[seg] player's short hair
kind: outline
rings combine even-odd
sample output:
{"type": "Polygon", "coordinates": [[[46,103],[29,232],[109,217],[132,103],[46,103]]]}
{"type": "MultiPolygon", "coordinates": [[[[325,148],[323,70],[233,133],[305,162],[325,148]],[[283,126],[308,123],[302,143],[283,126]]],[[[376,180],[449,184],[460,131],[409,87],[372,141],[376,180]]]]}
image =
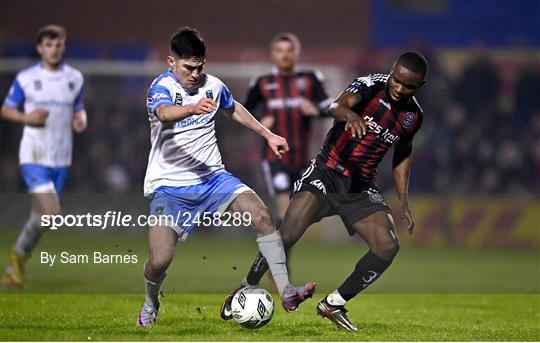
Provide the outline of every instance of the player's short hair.
{"type": "Polygon", "coordinates": [[[420,53],[416,51],[408,51],[404,53],[396,60],[395,65],[399,64],[400,65],[415,73],[421,74],[425,78],[428,72],[428,63],[426,58],[420,53]]]}
{"type": "Polygon", "coordinates": [[[67,33],[64,27],[60,25],[51,24],[43,27],[38,30],[36,41],[37,39],[37,44],[39,44],[46,38],[54,39],[58,38],[62,39],[66,39],[67,35],[67,33]]]}
{"type": "Polygon", "coordinates": [[[300,41],[296,35],[292,33],[288,32],[282,32],[277,34],[271,39],[270,44],[271,49],[277,42],[286,41],[292,43],[295,49],[299,54],[301,46],[301,45],[300,41]]]}
{"type": "Polygon", "coordinates": [[[170,52],[178,57],[182,59],[187,59],[204,60],[206,57],[206,48],[204,40],[198,30],[188,27],[183,27],[171,36],[170,41],[170,52]]]}

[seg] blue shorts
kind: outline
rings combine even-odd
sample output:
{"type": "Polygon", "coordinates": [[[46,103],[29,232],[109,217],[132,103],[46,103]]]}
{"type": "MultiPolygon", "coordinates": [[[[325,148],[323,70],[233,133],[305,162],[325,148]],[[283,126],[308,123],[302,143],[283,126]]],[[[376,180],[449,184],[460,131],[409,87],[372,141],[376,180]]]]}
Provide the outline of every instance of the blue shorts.
{"type": "Polygon", "coordinates": [[[48,167],[36,164],[22,164],[20,167],[23,178],[28,188],[29,192],[35,193],[56,191],[59,196],[62,193],[69,167],[48,167]]]}
{"type": "Polygon", "coordinates": [[[156,189],[153,194],[150,206],[150,216],[154,219],[159,217],[166,218],[173,218],[152,226],[167,226],[172,228],[178,235],[180,240],[184,241],[189,233],[194,229],[196,225],[193,221],[197,222],[204,214],[209,215],[215,213],[221,213],[225,212],[232,201],[240,194],[251,189],[234,176],[228,172],[220,172],[208,181],[200,184],[190,186],[174,187],[163,186],[156,189]]]}

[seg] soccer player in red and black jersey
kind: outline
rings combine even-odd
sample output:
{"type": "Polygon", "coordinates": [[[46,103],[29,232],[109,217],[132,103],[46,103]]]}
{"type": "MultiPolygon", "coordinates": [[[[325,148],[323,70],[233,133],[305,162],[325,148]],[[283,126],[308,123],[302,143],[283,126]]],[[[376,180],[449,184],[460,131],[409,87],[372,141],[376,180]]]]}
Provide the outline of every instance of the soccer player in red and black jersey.
{"type": "MultiPolygon", "coordinates": [[[[289,249],[303,234],[309,226],[327,216],[340,215],[351,236],[357,233],[365,240],[370,249],[357,263],[353,272],[337,289],[322,299],[317,306],[317,313],[331,320],[341,329],[357,331],[346,315],[345,304],[379,278],[392,262],[399,249],[399,244],[390,210],[374,183],[379,162],[390,147],[394,144],[393,167],[393,176],[400,204],[399,208],[410,235],[413,231],[414,224],[408,199],[408,185],[412,156],[412,139],[422,123],[423,113],[413,95],[425,82],[428,66],[425,57],[417,52],[406,52],[397,59],[389,74],[374,74],[358,78],[340,94],[330,107],[330,113],[336,120],[329,132],[321,152],[295,183],[290,202],[280,229],[285,249],[289,249]]],[[[268,268],[260,253],[242,285],[257,285],[263,274],[268,268]]],[[[226,307],[232,297],[228,296],[222,307],[226,307]]]]}
{"type": "Polygon", "coordinates": [[[272,129],[276,134],[288,139],[290,151],[280,159],[269,149],[263,146],[263,171],[269,194],[275,197],[278,219],[278,223],[282,220],[289,201],[289,195],[292,189],[293,181],[297,179],[301,170],[309,161],[309,145],[311,132],[310,128],[313,118],[327,115],[327,109],[331,102],[324,88],[321,72],[295,69],[300,51],[300,43],[297,37],[290,33],[280,33],[271,40],[271,56],[275,66],[272,73],[258,77],[251,83],[244,106],[252,113],[257,113],[259,108],[263,106],[260,122],[265,126],[272,129]]]}

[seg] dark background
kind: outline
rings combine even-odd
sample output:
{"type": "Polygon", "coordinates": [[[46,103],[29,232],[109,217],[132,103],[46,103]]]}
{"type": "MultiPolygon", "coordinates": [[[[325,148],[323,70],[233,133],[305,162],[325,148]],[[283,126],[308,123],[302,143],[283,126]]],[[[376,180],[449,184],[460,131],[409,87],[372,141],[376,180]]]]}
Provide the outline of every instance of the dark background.
{"type": "MultiPolygon", "coordinates": [[[[404,50],[417,49],[426,55],[430,63],[428,82],[417,94],[425,113],[424,123],[415,140],[413,168],[411,178],[411,194],[417,196],[412,209],[419,208],[420,229],[429,227],[480,230],[479,221],[490,218],[494,232],[499,222],[509,232],[528,232],[537,243],[538,195],[540,183],[540,3],[536,1],[395,0],[383,1],[315,1],[3,1],[0,16],[0,95],[5,96],[16,72],[36,59],[34,44],[36,31],[47,23],[63,24],[68,30],[66,61],[81,69],[85,75],[85,100],[89,121],[88,131],[75,137],[73,161],[65,192],[106,192],[141,193],[149,148],[149,132],[145,110],[145,94],[151,80],[165,69],[168,37],[178,27],[189,25],[201,31],[208,45],[208,69],[226,82],[237,100],[243,101],[249,80],[258,74],[247,72],[249,66],[260,73],[270,70],[268,41],[278,32],[291,31],[298,35],[302,43],[301,64],[320,66],[326,74],[330,96],[335,97],[356,76],[374,72],[387,72],[395,58],[404,50]]],[[[265,196],[260,167],[260,138],[218,115],[217,128],[220,147],[228,170],[265,196]]],[[[18,170],[17,151],[21,133],[21,126],[0,120],[0,192],[26,192],[18,170]]],[[[379,184],[389,199],[393,193],[390,163],[387,157],[380,167],[379,184]]],[[[313,154],[317,152],[331,121],[323,120],[318,123],[310,146],[313,154]]]]}

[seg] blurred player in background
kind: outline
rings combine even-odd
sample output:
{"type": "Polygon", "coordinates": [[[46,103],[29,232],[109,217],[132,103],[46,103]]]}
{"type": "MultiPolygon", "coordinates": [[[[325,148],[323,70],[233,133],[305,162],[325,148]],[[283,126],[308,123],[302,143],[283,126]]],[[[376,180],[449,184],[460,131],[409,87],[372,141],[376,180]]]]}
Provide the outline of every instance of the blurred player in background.
{"type": "Polygon", "coordinates": [[[190,218],[224,213],[225,211],[250,214],[252,227],[256,231],[259,250],[266,260],[282,300],[283,307],[288,311],[296,309],[301,302],[313,295],[315,283],[309,283],[304,286],[296,287],[290,284],[281,236],[272,223],[271,216],[259,197],[247,186],[225,170],[216,140],[214,116],[219,109],[228,117],[264,137],[272,151],[278,158],[288,150],[287,141],[263,126],[239,103],[235,101],[225,84],[214,76],[202,73],[206,58],[206,46],[198,31],[184,27],[170,38],[169,70],[155,79],[152,83],[147,95],[147,107],[151,130],[151,146],[144,187],[145,196],[151,197],[150,214],[162,218],[169,216],[182,219],[176,223],[168,221],[151,227],[149,231],[149,259],[145,262],[146,299],[141,309],[137,324],[141,326],[155,325],[160,304],[158,297],[160,287],[166,275],[166,271],[173,258],[177,241],[184,241],[196,225],[190,218]]]}
{"type": "Polygon", "coordinates": [[[260,120],[262,124],[288,140],[290,152],[279,160],[268,146],[263,149],[263,171],[269,194],[275,197],[278,225],[282,220],[289,201],[289,195],[292,190],[293,181],[299,177],[300,170],[309,162],[309,149],[312,119],[327,115],[327,110],[331,100],[328,96],[323,85],[323,76],[319,71],[301,70],[296,68],[301,47],[298,39],[293,33],[280,33],[271,40],[270,46],[272,59],[275,65],[273,72],[259,77],[251,83],[245,103],[246,110],[256,114],[258,108],[262,107],[263,114],[260,120]]]}
{"type": "MultiPolygon", "coordinates": [[[[357,233],[366,241],[370,250],[358,261],[352,274],[333,292],[322,299],[317,306],[318,314],[331,320],[341,329],[358,331],[346,314],[345,304],[379,278],[392,262],[400,248],[390,209],[375,184],[378,164],[390,147],[394,144],[393,165],[393,176],[400,203],[399,207],[402,218],[412,235],[414,224],[408,199],[409,170],[411,166],[413,137],[421,126],[423,113],[414,96],[415,92],[424,84],[428,67],[426,59],[418,52],[406,52],[398,58],[389,74],[373,74],[358,78],[342,92],[330,107],[330,113],[335,119],[334,124],[328,133],[321,151],[295,183],[291,200],[280,230],[286,250],[295,244],[309,226],[327,216],[340,215],[350,235],[357,233]]],[[[267,269],[263,256],[259,254],[242,285],[257,285],[267,269]]],[[[227,296],[222,308],[230,307],[232,296],[227,296]]]]}
{"type": "Polygon", "coordinates": [[[24,125],[24,128],[19,151],[19,160],[22,176],[32,196],[32,208],[30,217],[24,226],[10,253],[10,263],[1,279],[2,284],[19,288],[23,285],[25,264],[46,228],[40,226],[40,216],[60,214],[60,198],[72,157],[73,131],[79,133],[85,130],[87,125],[87,116],[83,102],[83,77],[80,72],[62,61],[65,48],[66,32],[63,27],[56,25],[48,25],[39,30],[37,37],[37,49],[42,61],[18,73],[2,106],[1,113],[4,119],[24,125]]]}

